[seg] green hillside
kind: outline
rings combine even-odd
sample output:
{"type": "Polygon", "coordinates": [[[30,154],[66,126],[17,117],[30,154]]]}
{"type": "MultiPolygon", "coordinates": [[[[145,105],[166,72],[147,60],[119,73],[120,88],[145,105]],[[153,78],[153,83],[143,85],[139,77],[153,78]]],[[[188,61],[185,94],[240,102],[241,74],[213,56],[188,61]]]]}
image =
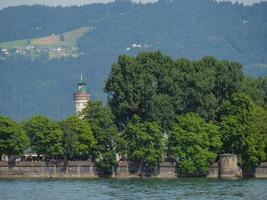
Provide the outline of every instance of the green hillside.
{"type": "Polygon", "coordinates": [[[0,48],[7,49],[21,48],[25,48],[28,44],[31,44],[27,41],[29,40],[15,40],[17,41],[13,41],[0,43],[0,48]]]}
{"type": "Polygon", "coordinates": [[[9,116],[19,120],[24,119],[35,114],[44,114],[54,119],[60,119],[74,112],[73,95],[82,72],[92,99],[106,101],[106,95],[103,90],[104,85],[112,65],[117,59],[119,55],[137,56],[138,52],[149,51],[159,51],[176,59],[183,57],[188,59],[197,60],[205,56],[213,56],[220,60],[228,60],[238,62],[245,66],[244,71],[247,75],[267,76],[267,70],[267,42],[267,3],[263,2],[252,6],[246,6],[242,4],[225,2],[217,2],[213,0],[182,0],[176,1],[160,0],[155,3],[141,4],[128,1],[116,1],[105,4],[94,4],[78,7],[48,7],[40,5],[32,6],[21,6],[4,9],[0,11],[0,48],[7,48],[9,52],[0,50],[0,114],[9,116]],[[34,45],[34,50],[21,54],[10,48],[27,46],[29,44],[34,45]]]}
{"type": "Polygon", "coordinates": [[[21,40],[12,41],[4,42],[0,43],[0,48],[5,49],[14,49],[21,48],[21,49],[25,48],[30,45],[35,47],[38,48],[44,48],[65,47],[77,47],[77,41],[88,32],[93,30],[93,28],[89,27],[83,27],[78,29],[77,29],[61,34],[55,34],[48,36],[36,38],[21,40]]]}

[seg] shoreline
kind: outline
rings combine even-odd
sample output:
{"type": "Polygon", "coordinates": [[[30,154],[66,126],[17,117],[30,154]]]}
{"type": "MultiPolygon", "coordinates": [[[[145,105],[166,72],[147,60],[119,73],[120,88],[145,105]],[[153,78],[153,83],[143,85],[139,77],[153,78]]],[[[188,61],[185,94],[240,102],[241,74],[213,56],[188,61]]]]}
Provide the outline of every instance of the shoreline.
{"type": "Polygon", "coordinates": [[[244,177],[236,178],[238,177],[232,178],[219,178],[199,177],[177,177],[173,178],[167,177],[154,177],[156,176],[150,177],[131,176],[127,177],[106,177],[98,176],[92,177],[94,176],[73,177],[59,176],[55,177],[41,176],[27,176],[24,175],[20,176],[0,176],[0,181],[3,180],[109,180],[107,179],[114,180],[163,180],[182,180],[199,179],[213,181],[221,181],[219,180],[226,181],[231,181],[246,180],[253,179],[262,180],[266,180],[267,178],[267,177],[244,177]]]}
{"type": "Polygon", "coordinates": [[[214,162],[210,167],[207,174],[203,174],[203,176],[181,176],[177,170],[175,163],[167,162],[161,163],[159,167],[150,169],[149,170],[140,168],[135,163],[127,162],[119,162],[117,167],[113,169],[113,173],[110,175],[102,175],[101,173],[94,163],[86,161],[72,161],[65,165],[60,164],[58,165],[49,165],[43,161],[36,162],[23,162],[15,163],[15,165],[8,165],[8,163],[0,162],[0,180],[3,179],[101,179],[105,178],[112,179],[168,179],[191,178],[221,179],[235,179],[246,178],[267,179],[267,162],[263,163],[258,167],[253,172],[245,174],[237,174],[238,168],[234,167],[232,168],[226,165],[219,164],[214,162]]]}

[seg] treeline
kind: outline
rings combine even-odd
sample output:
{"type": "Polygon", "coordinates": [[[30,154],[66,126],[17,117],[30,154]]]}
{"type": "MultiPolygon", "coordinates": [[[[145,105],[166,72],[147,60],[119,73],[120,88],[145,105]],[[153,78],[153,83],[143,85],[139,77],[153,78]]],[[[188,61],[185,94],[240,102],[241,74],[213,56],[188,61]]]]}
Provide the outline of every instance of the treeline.
{"type": "Polygon", "coordinates": [[[30,153],[36,153],[38,158],[46,156],[46,160],[51,160],[49,159],[66,161],[71,160],[92,160],[107,174],[111,173],[112,168],[116,165],[116,153],[120,153],[120,144],[122,144],[120,136],[115,124],[114,118],[109,108],[105,106],[100,102],[89,102],[83,114],[85,116],[81,119],[75,115],[69,117],[61,121],[56,122],[44,116],[38,115],[31,118],[19,124],[7,117],[0,116],[0,159],[2,155],[15,156],[22,156],[25,152],[30,153]]]}
{"type": "Polygon", "coordinates": [[[260,78],[256,79],[245,77],[242,72],[242,65],[235,62],[221,61],[211,57],[205,57],[196,61],[189,60],[184,58],[176,60],[157,52],[143,52],[134,57],[123,55],[113,65],[106,82],[105,91],[108,95],[108,105],[104,105],[100,102],[90,101],[79,117],[74,115],[58,122],[53,121],[43,116],[35,116],[19,124],[6,117],[0,117],[0,154],[13,155],[22,155],[25,150],[35,152],[39,155],[43,154],[48,158],[67,160],[81,159],[94,161],[108,175],[117,164],[117,158],[133,161],[141,167],[152,168],[165,160],[176,162],[179,175],[194,176],[201,176],[206,174],[211,163],[217,160],[220,153],[234,153],[238,155],[238,160],[243,171],[250,171],[266,159],[267,149],[267,78],[260,78]]]}

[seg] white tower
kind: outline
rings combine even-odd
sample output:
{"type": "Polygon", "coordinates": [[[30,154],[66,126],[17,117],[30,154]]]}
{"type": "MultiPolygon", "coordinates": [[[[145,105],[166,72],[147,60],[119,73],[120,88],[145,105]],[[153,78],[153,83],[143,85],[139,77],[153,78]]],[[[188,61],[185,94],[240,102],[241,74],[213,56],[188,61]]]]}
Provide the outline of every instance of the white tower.
{"type": "Polygon", "coordinates": [[[81,77],[81,81],[82,82],[78,83],[78,88],[76,92],[75,91],[74,96],[75,110],[76,114],[80,113],[86,106],[87,103],[90,99],[90,95],[87,91],[86,88],[86,84],[87,83],[83,82],[82,74],[81,77]]]}

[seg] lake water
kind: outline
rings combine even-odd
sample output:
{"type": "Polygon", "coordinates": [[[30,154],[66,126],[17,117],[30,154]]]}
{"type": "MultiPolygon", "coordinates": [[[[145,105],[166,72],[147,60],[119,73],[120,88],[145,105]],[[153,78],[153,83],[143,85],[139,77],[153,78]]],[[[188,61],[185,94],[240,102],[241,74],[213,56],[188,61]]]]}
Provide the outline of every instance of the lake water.
{"type": "Polygon", "coordinates": [[[176,179],[170,180],[166,179],[127,179],[123,180],[115,179],[92,179],[82,180],[64,179],[65,180],[48,179],[44,180],[40,179],[27,180],[29,179],[15,180],[0,179],[0,200],[31,200],[29,199],[36,200],[86,200],[90,199],[99,200],[106,200],[110,199],[123,200],[139,199],[137,200],[148,199],[195,199],[199,200],[204,199],[220,199],[227,200],[236,199],[263,200],[267,200],[267,179],[253,179],[231,180],[226,180],[194,178],[194,179],[185,178],[183,179],[176,179]]]}

